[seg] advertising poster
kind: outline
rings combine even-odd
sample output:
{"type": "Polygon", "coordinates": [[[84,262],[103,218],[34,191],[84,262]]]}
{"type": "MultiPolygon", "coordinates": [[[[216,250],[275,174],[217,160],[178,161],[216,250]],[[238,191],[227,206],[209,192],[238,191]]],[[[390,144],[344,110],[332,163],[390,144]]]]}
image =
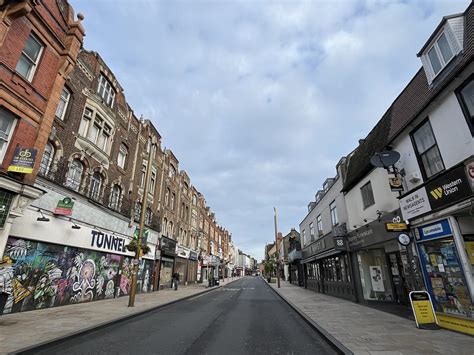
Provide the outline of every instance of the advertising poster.
{"type": "Polygon", "coordinates": [[[378,292],[384,292],[385,290],[383,282],[382,270],[380,266],[370,266],[369,269],[370,267],[371,282],[373,291],[378,292]]]}

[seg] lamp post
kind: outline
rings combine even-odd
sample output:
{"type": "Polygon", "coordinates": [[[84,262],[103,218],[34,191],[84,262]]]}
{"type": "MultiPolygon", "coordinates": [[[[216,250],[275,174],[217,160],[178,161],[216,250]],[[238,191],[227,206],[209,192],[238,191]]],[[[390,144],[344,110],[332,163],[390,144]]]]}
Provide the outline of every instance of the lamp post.
{"type": "Polygon", "coordinates": [[[135,299],[137,288],[137,282],[139,266],[140,257],[142,246],[143,235],[144,231],[145,219],[147,204],[148,187],[152,168],[152,158],[154,158],[154,154],[151,153],[154,152],[154,144],[150,137],[147,144],[148,154],[148,159],[145,176],[143,195],[142,200],[142,204],[140,213],[139,230],[138,238],[137,243],[137,247],[135,253],[135,257],[133,261],[133,266],[131,286],[130,290],[128,307],[134,307],[135,299]]]}
{"type": "Polygon", "coordinates": [[[278,245],[278,241],[277,222],[277,211],[275,206],[274,208],[274,217],[275,237],[275,246],[276,250],[275,250],[277,274],[277,285],[279,289],[280,287],[280,276],[279,271],[280,273],[279,266],[279,260],[278,245]]]}

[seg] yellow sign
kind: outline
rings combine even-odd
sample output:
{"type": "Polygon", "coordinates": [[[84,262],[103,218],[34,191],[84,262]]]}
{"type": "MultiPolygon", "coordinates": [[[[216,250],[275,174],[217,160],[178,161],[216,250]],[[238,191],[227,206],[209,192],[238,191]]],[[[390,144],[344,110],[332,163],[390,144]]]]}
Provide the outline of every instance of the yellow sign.
{"type": "Polygon", "coordinates": [[[436,314],[440,326],[444,328],[456,331],[474,336],[474,320],[448,315],[441,313],[436,314]]]}
{"type": "Polygon", "coordinates": [[[412,291],[409,295],[410,300],[414,314],[416,322],[417,328],[428,329],[439,329],[436,317],[429,294],[425,291],[412,291]]]}
{"type": "Polygon", "coordinates": [[[430,193],[435,200],[436,200],[442,197],[443,195],[443,189],[440,187],[439,187],[431,191],[430,192],[430,193]]]}
{"type": "Polygon", "coordinates": [[[9,166],[8,169],[8,171],[17,172],[19,173],[30,174],[33,172],[33,168],[29,168],[16,166],[9,166]]]}
{"type": "Polygon", "coordinates": [[[474,242],[470,241],[471,242],[465,241],[465,246],[468,257],[470,261],[471,265],[474,265],[474,242]]]}
{"type": "Polygon", "coordinates": [[[386,223],[386,227],[387,231],[407,231],[408,229],[408,227],[406,223],[386,223]]]}
{"type": "Polygon", "coordinates": [[[8,166],[8,171],[27,174],[32,174],[35,163],[36,158],[37,150],[33,148],[22,148],[18,146],[15,150],[12,161],[9,167],[8,166]]]}

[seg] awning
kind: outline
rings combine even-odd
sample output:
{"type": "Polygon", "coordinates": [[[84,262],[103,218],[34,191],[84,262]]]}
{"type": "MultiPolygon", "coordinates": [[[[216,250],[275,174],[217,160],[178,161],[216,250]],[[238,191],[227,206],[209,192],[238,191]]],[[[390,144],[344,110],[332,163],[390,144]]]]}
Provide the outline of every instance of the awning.
{"type": "Polygon", "coordinates": [[[339,254],[343,251],[331,249],[329,250],[324,252],[316,255],[313,255],[305,259],[301,260],[301,263],[308,263],[317,260],[334,255],[339,254]]]}

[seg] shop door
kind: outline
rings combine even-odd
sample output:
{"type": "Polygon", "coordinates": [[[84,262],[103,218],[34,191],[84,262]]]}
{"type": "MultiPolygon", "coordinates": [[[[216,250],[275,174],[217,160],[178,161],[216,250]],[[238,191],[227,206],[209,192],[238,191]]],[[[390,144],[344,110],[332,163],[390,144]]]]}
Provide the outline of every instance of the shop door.
{"type": "Polygon", "coordinates": [[[408,305],[408,287],[406,279],[405,270],[404,270],[399,252],[387,253],[389,262],[390,270],[393,283],[395,291],[395,299],[399,304],[408,305]]]}

